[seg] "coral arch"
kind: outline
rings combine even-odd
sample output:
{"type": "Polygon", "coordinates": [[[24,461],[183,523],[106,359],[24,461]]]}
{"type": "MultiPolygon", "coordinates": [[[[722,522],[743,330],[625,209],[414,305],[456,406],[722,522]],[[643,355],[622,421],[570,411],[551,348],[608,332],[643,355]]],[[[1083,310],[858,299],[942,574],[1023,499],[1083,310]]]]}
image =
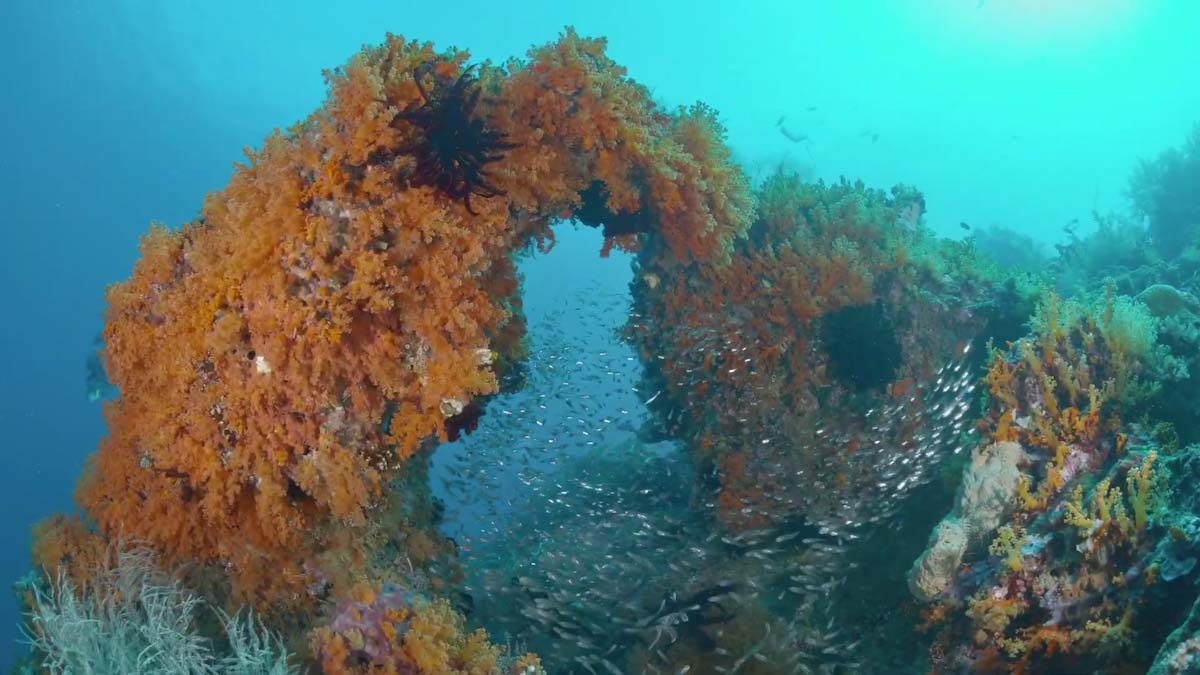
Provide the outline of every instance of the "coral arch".
{"type": "Polygon", "coordinates": [[[434,440],[455,432],[455,419],[479,397],[496,392],[505,371],[520,361],[523,331],[513,252],[551,237],[550,226],[588,206],[588,215],[653,214],[652,231],[610,238],[605,246],[639,247],[647,237],[678,266],[718,264],[747,225],[752,204],[746,180],[732,164],[714,113],[703,105],[665,112],[605,54],[604,39],[584,39],[569,29],[557,41],[501,66],[482,64],[468,82],[467,52],[445,52],[393,35],[327,75],[329,93],[325,105],[294,127],[273,133],[238,166],[227,187],[208,195],[199,218],[177,229],[154,225],[145,236],[131,278],[108,289],[105,337],[106,368],[121,395],[106,408],[109,433],[91,458],[77,499],[105,536],[119,534],[151,543],[169,561],[198,561],[224,573],[235,598],[264,606],[305,604],[324,555],[364,565],[366,533],[404,461],[434,440]],[[431,82],[458,88],[457,122],[485,147],[448,179],[436,176],[452,154],[422,150],[445,102],[429,105],[431,82]],[[603,205],[591,197],[603,185],[603,205]]]}

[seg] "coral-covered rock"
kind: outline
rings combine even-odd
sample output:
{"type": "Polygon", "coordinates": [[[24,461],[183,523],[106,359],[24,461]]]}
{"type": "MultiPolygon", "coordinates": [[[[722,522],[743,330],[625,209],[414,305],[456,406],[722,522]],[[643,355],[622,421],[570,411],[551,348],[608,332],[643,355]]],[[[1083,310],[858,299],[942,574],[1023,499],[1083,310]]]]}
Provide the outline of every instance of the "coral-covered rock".
{"type": "Polygon", "coordinates": [[[330,675],[348,675],[358,673],[387,673],[421,675],[535,675],[543,672],[535,656],[508,656],[504,649],[490,643],[485,631],[466,632],[462,617],[444,600],[429,600],[418,597],[402,587],[389,585],[377,590],[360,586],[352,596],[340,602],[327,625],[313,632],[312,648],[324,672],[330,675]]]}
{"type": "MultiPolygon", "coordinates": [[[[1114,293],[1089,301],[1064,301],[1048,295],[1032,322],[1033,333],[992,356],[984,418],[979,425],[997,446],[1013,448],[1003,488],[974,505],[991,504],[997,509],[979,521],[973,543],[952,570],[947,549],[956,541],[942,535],[946,522],[957,523],[958,513],[945,520],[909,579],[919,600],[937,603],[936,635],[931,653],[937,671],[1090,672],[1100,667],[1142,671],[1151,660],[1138,636],[1159,634],[1158,618],[1176,613],[1177,601],[1159,588],[1189,574],[1190,548],[1179,543],[1186,530],[1178,516],[1188,511],[1170,489],[1186,472],[1177,457],[1164,460],[1161,445],[1140,427],[1122,420],[1152,398],[1154,391],[1141,383],[1155,352],[1156,324],[1144,307],[1114,293]]],[[[964,474],[964,491],[979,483],[974,463],[964,474]]]]}
{"type": "Polygon", "coordinates": [[[929,602],[941,596],[951,584],[968,549],[977,548],[988,541],[993,533],[1015,507],[1015,497],[1021,481],[1028,478],[1019,468],[1026,455],[1019,444],[1010,441],[992,444],[973,451],[970,464],[966,468],[953,511],[935,528],[926,551],[914,564],[908,578],[910,591],[922,602],[929,602]]]}

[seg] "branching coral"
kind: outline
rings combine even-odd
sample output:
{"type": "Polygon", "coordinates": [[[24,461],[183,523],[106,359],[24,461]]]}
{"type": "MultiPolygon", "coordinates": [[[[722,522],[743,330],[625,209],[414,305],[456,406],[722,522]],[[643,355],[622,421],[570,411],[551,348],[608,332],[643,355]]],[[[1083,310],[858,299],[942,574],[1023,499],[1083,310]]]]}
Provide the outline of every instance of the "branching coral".
{"type": "Polygon", "coordinates": [[[1092,302],[1066,301],[1048,292],[1032,321],[1033,334],[1017,342],[1009,354],[994,352],[986,380],[988,385],[987,414],[981,425],[997,441],[1017,441],[1047,461],[1041,463],[1035,492],[1031,484],[1023,485],[1022,503],[1027,510],[1041,510],[1052,496],[1080,475],[1096,468],[1107,454],[1124,445],[1125,436],[1119,432],[1119,411],[1143,400],[1148,393],[1139,377],[1152,355],[1157,331],[1155,321],[1144,308],[1110,290],[1092,302]]]}
{"type": "Polygon", "coordinates": [[[217,612],[223,637],[218,643],[201,632],[201,614],[208,611],[202,599],[157,567],[157,558],[151,551],[134,547],[115,547],[105,551],[105,557],[88,570],[88,583],[78,587],[65,567],[60,569],[45,589],[43,581],[34,581],[27,632],[36,666],[50,673],[119,673],[131,675],[161,673],[194,673],[200,675],[288,675],[299,672],[282,641],[251,614],[228,615],[217,612]]]}

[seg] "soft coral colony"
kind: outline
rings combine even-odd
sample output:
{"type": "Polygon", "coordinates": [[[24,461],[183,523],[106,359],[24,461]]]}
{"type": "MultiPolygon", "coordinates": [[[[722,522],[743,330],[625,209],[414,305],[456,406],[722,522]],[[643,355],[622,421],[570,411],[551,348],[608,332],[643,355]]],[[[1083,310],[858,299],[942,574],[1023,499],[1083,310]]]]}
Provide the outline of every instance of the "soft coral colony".
{"type": "MultiPolygon", "coordinates": [[[[106,369],[122,395],[105,409],[109,432],[87,467],[77,497],[101,537],[146,541],[170,563],[200,562],[212,595],[254,604],[269,616],[305,616],[325,599],[380,594],[395,560],[426,560],[436,535],[412,523],[412,509],[395,503],[429,498],[395,487],[415,455],[467,423],[473,401],[497,391],[505,372],[521,359],[523,328],[513,254],[530,243],[549,241],[551,223],[585,211],[584,221],[622,223],[607,245],[637,246],[637,235],[652,231],[679,265],[697,265],[720,258],[746,224],[750,203],[747,184],[729,160],[714,114],[703,106],[665,112],[604,53],[604,40],[583,39],[569,29],[557,42],[531,51],[526,61],[470,67],[466,52],[445,52],[392,35],[328,76],[326,105],[286,132],[275,132],[239,166],[225,189],[208,195],[200,217],[178,229],[155,226],[142,238],[142,256],[129,279],[109,289],[105,336],[106,369]],[[365,592],[350,580],[366,577],[377,587],[365,592]]],[[[339,636],[337,620],[318,635],[320,660],[327,669],[354,663],[402,671],[416,662],[423,672],[483,672],[440,657],[413,658],[414,615],[405,602],[372,611],[404,647],[378,648],[365,657],[336,659],[364,638],[339,636]]],[[[41,529],[43,565],[70,562],[73,550],[88,546],[77,525],[61,519],[41,529]]],[[[430,632],[445,641],[459,633],[446,605],[425,610],[452,629],[430,632]]]]}
{"type": "Polygon", "coordinates": [[[1190,450],[1173,451],[1168,428],[1145,421],[1158,392],[1153,381],[1154,364],[1167,355],[1157,344],[1157,323],[1144,306],[1116,294],[1110,284],[1106,293],[1089,301],[1046,296],[1032,320],[1033,333],[992,354],[985,380],[988,390],[980,426],[984,441],[975,449],[951,513],[935,527],[928,546],[907,576],[913,594],[926,605],[924,629],[934,636],[928,662],[934,671],[1017,672],[1144,672],[1167,632],[1179,622],[1195,594],[1184,589],[1195,562],[1196,528],[1194,509],[1195,454],[1190,450]]]}

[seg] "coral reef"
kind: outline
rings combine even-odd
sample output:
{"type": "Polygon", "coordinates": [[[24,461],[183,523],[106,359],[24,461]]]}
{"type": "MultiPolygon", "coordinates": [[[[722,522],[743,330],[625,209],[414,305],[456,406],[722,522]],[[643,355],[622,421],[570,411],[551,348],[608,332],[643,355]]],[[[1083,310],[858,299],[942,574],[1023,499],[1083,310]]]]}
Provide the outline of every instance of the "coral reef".
{"type": "MultiPolygon", "coordinates": [[[[1189,574],[1194,563],[1178,563],[1185,531],[1183,499],[1190,474],[1189,453],[1163,454],[1166,449],[1140,426],[1127,421],[1159,393],[1142,379],[1156,356],[1157,322],[1142,304],[1116,294],[1111,285],[1107,294],[1089,302],[1046,297],[1034,318],[1030,335],[993,354],[987,377],[988,394],[981,426],[987,440],[1013,449],[1011,472],[991,494],[998,499],[971,538],[947,553],[945,529],[954,527],[967,509],[965,497],[937,530],[909,578],[915,597],[928,604],[926,628],[937,627],[928,665],[935,672],[956,672],[963,667],[982,672],[1080,672],[1102,667],[1147,667],[1149,658],[1137,636],[1160,632],[1160,619],[1179,612],[1157,589],[1189,574]]],[[[964,478],[963,495],[967,494],[977,472],[975,462],[964,478]]]]}
{"type": "MultiPolygon", "coordinates": [[[[681,438],[694,462],[697,485],[692,508],[712,514],[727,538],[754,542],[769,569],[754,581],[773,595],[772,614],[791,617],[768,642],[787,634],[794,651],[806,652],[808,643],[821,645],[804,667],[898,672],[911,666],[916,642],[898,607],[916,611],[906,598],[904,573],[932,526],[931,518],[949,508],[957,482],[949,477],[976,443],[973,414],[979,393],[977,373],[988,340],[1020,336],[1037,291],[1028,276],[1000,270],[979,256],[971,243],[938,239],[921,224],[926,203],[918,191],[900,185],[889,192],[850,182],[808,183],[793,175],[776,174],[757,191],[758,213],[745,238],[734,241],[729,264],[684,269],[645,241],[632,284],[635,302],[628,329],[648,370],[641,387],[654,418],[642,431],[643,439],[681,438]],[[861,634],[858,626],[886,624],[889,630],[861,634]],[[794,540],[797,548],[767,542],[794,540]]],[[[755,611],[744,604],[737,616],[755,611]]]]}
{"type": "Polygon", "coordinates": [[[489,675],[496,673],[523,675],[542,672],[539,660],[531,655],[507,657],[503,649],[489,643],[486,631],[465,632],[462,618],[444,598],[432,601],[412,596],[402,587],[386,586],[378,591],[361,585],[339,603],[328,624],[313,633],[313,650],[325,673],[435,673],[449,675],[489,675]]]}
{"type": "MultiPolygon", "coordinates": [[[[437,531],[441,511],[428,486],[429,451],[476,428],[486,398],[520,382],[526,347],[515,254],[553,246],[553,223],[568,219],[603,230],[602,256],[617,248],[636,253],[635,306],[627,330],[647,368],[642,388],[653,417],[641,440],[680,439],[686,455],[645,460],[670,476],[693,475],[669,488],[627,479],[624,463],[565,468],[581,484],[620,483],[607,503],[593,493],[580,505],[560,493],[490,572],[518,569],[511,556],[528,554],[527,574],[480,580],[512,587],[477,600],[483,613],[509,610],[559,662],[618,673],[622,667],[766,672],[777,663],[793,669],[901,669],[917,643],[889,646],[884,635],[854,640],[838,626],[876,622],[903,637],[918,629],[903,611],[923,604],[930,671],[1074,672],[1101,667],[1147,667],[1171,623],[1186,613],[1200,549],[1195,493],[1199,451],[1161,424],[1194,420],[1200,333],[1193,242],[1196,142],[1143,168],[1132,190],[1150,228],[1103,217],[1098,234],[1059,247],[1058,286],[1093,291],[1107,274],[1104,295],[1086,302],[1046,294],[1025,335],[1032,279],[989,263],[972,241],[938,240],[923,225],[924,197],[909,186],[883,191],[848,181],[810,183],[779,171],[753,192],[731,157],[715,112],[702,104],[666,111],[605,54],[605,43],[567,30],[558,40],[498,66],[393,35],[327,74],[328,99],[304,121],[268,137],[183,227],[151,226],[130,279],[109,288],[102,364],[92,364],[93,390],[109,380],[119,395],[104,405],[109,431],[85,470],[77,495],[84,518],[52,517],[35,529],[34,560],[49,576],[23,586],[38,667],[67,668],[61,634],[100,649],[103,639],[77,631],[91,589],[142,564],[112,557],[113,542],[134,539],[175,575],[150,578],[182,610],[154,635],[217,668],[189,611],[200,602],[227,610],[249,604],[259,619],[219,619],[238,663],[261,656],[275,672],[289,670],[284,644],[310,665],[335,673],[538,673],[539,657],[509,654],[463,618],[471,605],[456,543],[437,531]],[[640,566],[644,583],[619,597],[608,588],[640,566]],[[573,525],[572,517],[602,515],[610,538],[573,525]],[[550,525],[563,532],[558,548],[533,539],[550,525]],[[652,536],[657,559],[622,546],[652,536]],[[549,587],[556,574],[577,584],[571,593],[549,587]],[[1148,235],[1160,255],[1134,250],[1148,235]]],[[[1163,649],[1169,668],[1190,668],[1197,641],[1187,624],[1163,649]]],[[[100,597],[131,603],[147,586],[100,597]]]]}
{"type": "Polygon", "coordinates": [[[176,231],[156,226],[145,237],[133,277],[108,291],[105,364],[123,395],[107,409],[110,433],[93,459],[79,491],[80,501],[105,533],[119,529],[147,539],[172,558],[224,564],[241,597],[285,598],[303,592],[314,530],[327,521],[363,528],[394,470],[431,438],[446,438],[453,419],[474,399],[497,391],[496,354],[517,362],[520,335],[507,335],[517,284],[510,255],[582,203],[581,194],[601,180],[610,213],[654,211],[657,234],[677,258],[691,262],[718,256],[742,226],[748,202],[743,178],[729,165],[712,112],[696,107],[674,115],[654,109],[646,93],[603,55],[603,42],[567,35],[506,71],[483,65],[477,82],[468,78],[464,53],[444,54],[394,36],[329,75],[330,97],[324,108],[286,133],[275,133],[239,167],[226,189],[209,195],[200,218],[176,231]],[[456,135],[437,124],[469,128],[471,150],[447,149],[441,135],[456,135]],[[442,164],[460,162],[435,153],[471,153],[464,174],[445,178],[442,164]],[[484,162],[493,177],[481,183],[484,162]]]}

